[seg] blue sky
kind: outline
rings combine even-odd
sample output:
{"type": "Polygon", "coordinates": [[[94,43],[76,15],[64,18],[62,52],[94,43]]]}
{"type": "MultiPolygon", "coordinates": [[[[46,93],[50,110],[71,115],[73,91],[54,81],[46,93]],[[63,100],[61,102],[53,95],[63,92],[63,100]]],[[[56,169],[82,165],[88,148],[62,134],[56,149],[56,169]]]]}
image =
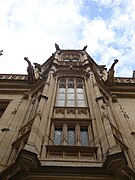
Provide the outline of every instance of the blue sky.
{"type": "Polygon", "coordinates": [[[132,72],[135,68],[135,0],[67,0],[9,0],[0,0],[0,49],[4,50],[3,56],[0,56],[1,65],[0,66],[0,73],[26,74],[27,64],[23,59],[26,55],[32,62],[44,63],[55,51],[54,43],[58,43],[61,49],[81,49],[86,45],[88,45],[87,51],[96,62],[96,63],[105,65],[109,69],[115,58],[119,59],[119,61],[115,68],[115,75],[118,76],[132,77],[132,72]]]}

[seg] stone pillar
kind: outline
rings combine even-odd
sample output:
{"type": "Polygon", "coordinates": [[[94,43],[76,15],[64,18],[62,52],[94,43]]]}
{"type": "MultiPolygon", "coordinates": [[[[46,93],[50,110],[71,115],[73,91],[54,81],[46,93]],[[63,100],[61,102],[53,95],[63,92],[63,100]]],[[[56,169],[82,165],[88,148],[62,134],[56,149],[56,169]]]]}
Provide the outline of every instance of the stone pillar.
{"type": "Polygon", "coordinates": [[[96,123],[98,131],[99,136],[101,141],[102,149],[104,157],[105,158],[107,154],[112,154],[120,151],[121,150],[117,147],[113,134],[109,120],[109,118],[106,109],[106,102],[105,104],[104,99],[101,93],[98,85],[95,78],[93,73],[91,72],[90,71],[90,76],[88,80],[90,85],[92,85],[88,87],[91,87],[90,92],[92,96],[93,108],[95,115],[96,119],[96,123]]]}
{"type": "Polygon", "coordinates": [[[44,141],[46,137],[46,132],[49,119],[49,114],[51,113],[52,99],[53,96],[55,91],[54,92],[55,81],[53,73],[54,75],[54,69],[51,69],[48,76],[47,80],[44,86],[43,91],[41,95],[40,101],[38,106],[36,115],[35,116],[31,130],[27,143],[24,148],[25,149],[32,152],[37,153],[40,157],[41,151],[41,149],[44,141]]]}
{"type": "MultiPolygon", "coordinates": [[[[2,150],[0,153],[0,163],[1,165],[6,167],[8,162],[8,166],[11,163],[10,158],[12,155],[12,151],[13,149],[12,144],[16,139],[18,135],[19,130],[22,124],[23,118],[22,120],[22,116],[24,112],[26,105],[27,102],[23,99],[23,95],[15,95],[11,101],[9,105],[6,110],[7,112],[1,119],[1,125],[0,129],[1,133],[0,140],[0,147],[2,150]],[[6,129],[7,130],[2,132],[1,129],[2,127],[6,129]]],[[[14,153],[13,153],[13,155],[15,159],[14,153]]]]}

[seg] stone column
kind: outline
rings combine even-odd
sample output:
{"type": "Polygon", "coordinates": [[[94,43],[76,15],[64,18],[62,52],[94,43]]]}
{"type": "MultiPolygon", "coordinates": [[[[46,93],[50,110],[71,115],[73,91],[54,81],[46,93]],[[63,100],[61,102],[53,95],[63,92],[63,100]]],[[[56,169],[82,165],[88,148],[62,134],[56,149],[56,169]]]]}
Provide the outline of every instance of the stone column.
{"type": "Polygon", "coordinates": [[[102,149],[104,157],[106,157],[107,153],[109,155],[115,153],[120,150],[117,146],[115,141],[111,127],[109,120],[109,117],[106,110],[106,102],[105,104],[104,99],[101,93],[98,85],[95,78],[93,73],[91,72],[90,71],[90,76],[88,80],[90,85],[91,85],[90,88],[91,86],[90,92],[92,95],[93,108],[95,115],[96,119],[96,123],[98,131],[99,136],[101,141],[102,149]]]}
{"type": "Polygon", "coordinates": [[[40,101],[37,110],[37,112],[34,119],[30,134],[26,146],[25,144],[25,149],[38,154],[39,156],[41,153],[41,149],[46,136],[46,132],[49,119],[49,114],[51,113],[52,99],[53,96],[55,91],[54,92],[55,81],[53,73],[54,75],[54,69],[52,68],[49,73],[47,80],[44,86],[43,91],[41,95],[40,101]]]}

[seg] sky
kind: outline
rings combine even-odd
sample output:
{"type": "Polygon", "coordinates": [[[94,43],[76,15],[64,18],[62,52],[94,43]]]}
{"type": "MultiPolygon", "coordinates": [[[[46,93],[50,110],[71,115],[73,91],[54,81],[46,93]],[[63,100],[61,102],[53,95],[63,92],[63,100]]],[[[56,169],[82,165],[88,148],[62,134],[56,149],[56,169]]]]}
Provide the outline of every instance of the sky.
{"type": "Polygon", "coordinates": [[[135,0],[0,0],[0,50],[3,50],[3,54],[0,58],[0,74],[27,74],[27,62],[23,59],[27,56],[32,63],[37,62],[35,63],[43,64],[55,51],[55,43],[57,43],[61,49],[81,49],[86,45],[88,46],[87,51],[97,64],[102,65],[106,65],[107,69],[109,69],[115,58],[119,60],[115,67],[115,76],[132,77],[133,70],[135,69],[135,0]]]}

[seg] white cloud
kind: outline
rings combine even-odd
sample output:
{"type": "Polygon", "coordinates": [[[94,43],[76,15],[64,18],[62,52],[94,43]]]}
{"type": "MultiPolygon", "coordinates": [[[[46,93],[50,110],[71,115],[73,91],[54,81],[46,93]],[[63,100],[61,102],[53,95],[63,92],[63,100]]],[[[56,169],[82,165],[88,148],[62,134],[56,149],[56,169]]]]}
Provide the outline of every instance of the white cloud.
{"type": "Polygon", "coordinates": [[[81,25],[85,20],[79,13],[79,8],[82,1],[78,1],[78,5],[72,0],[65,1],[67,0],[58,1],[54,0],[50,1],[51,0],[42,1],[44,0],[36,1],[38,0],[21,1],[11,0],[10,2],[6,1],[0,1],[0,18],[1,16],[0,23],[1,28],[0,31],[0,48],[4,50],[4,55],[0,57],[2,64],[0,67],[0,72],[2,73],[6,72],[13,73],[24,73],[27,67],[26,63],[23,59],[24,56],[28,56],[32,62],[37,61],[40,63],[43,63],[55,51],[54,44],[56,42],[62,47],[66,48],[70,48],[79,47],[78,40],[80,35],[79,33],[81,25]],[[18,68],[13,68],[18,65],[18,68]]]}
{"type": "MultiPolygon", "coordinates": [[[[110,18],[104,19],[98,16],[91,20],[90,15],[86,17],[81,12],[84,2],[91,3],[91,0],[78,0],[76,4],[76,0],[45,0],[23,0],[0,0],[0,49],[4,49],[4,55],[0,57],[0,73],[26,73],[27,65],[23,58],[27,55],[32,62],[44,63],[55,50],[54,45],[56,41],[62,49],[77,49],[82,47],[87,44],[88,46],[87,52],[100,64],[107,64],[108,68],[116,57],[120,60],[116,68],[118,76],[121,74],[123,66],[127,67],[130,66],[132,70],[135,66],[134,60],[135,54],[135,0],[92,0],[98,3],[97,4],[98,10],[102,5],[102,7],[111,9],[110,18]]],[[[128,74],[131,75],[132,73],[127,69],[128,74]]]]}

